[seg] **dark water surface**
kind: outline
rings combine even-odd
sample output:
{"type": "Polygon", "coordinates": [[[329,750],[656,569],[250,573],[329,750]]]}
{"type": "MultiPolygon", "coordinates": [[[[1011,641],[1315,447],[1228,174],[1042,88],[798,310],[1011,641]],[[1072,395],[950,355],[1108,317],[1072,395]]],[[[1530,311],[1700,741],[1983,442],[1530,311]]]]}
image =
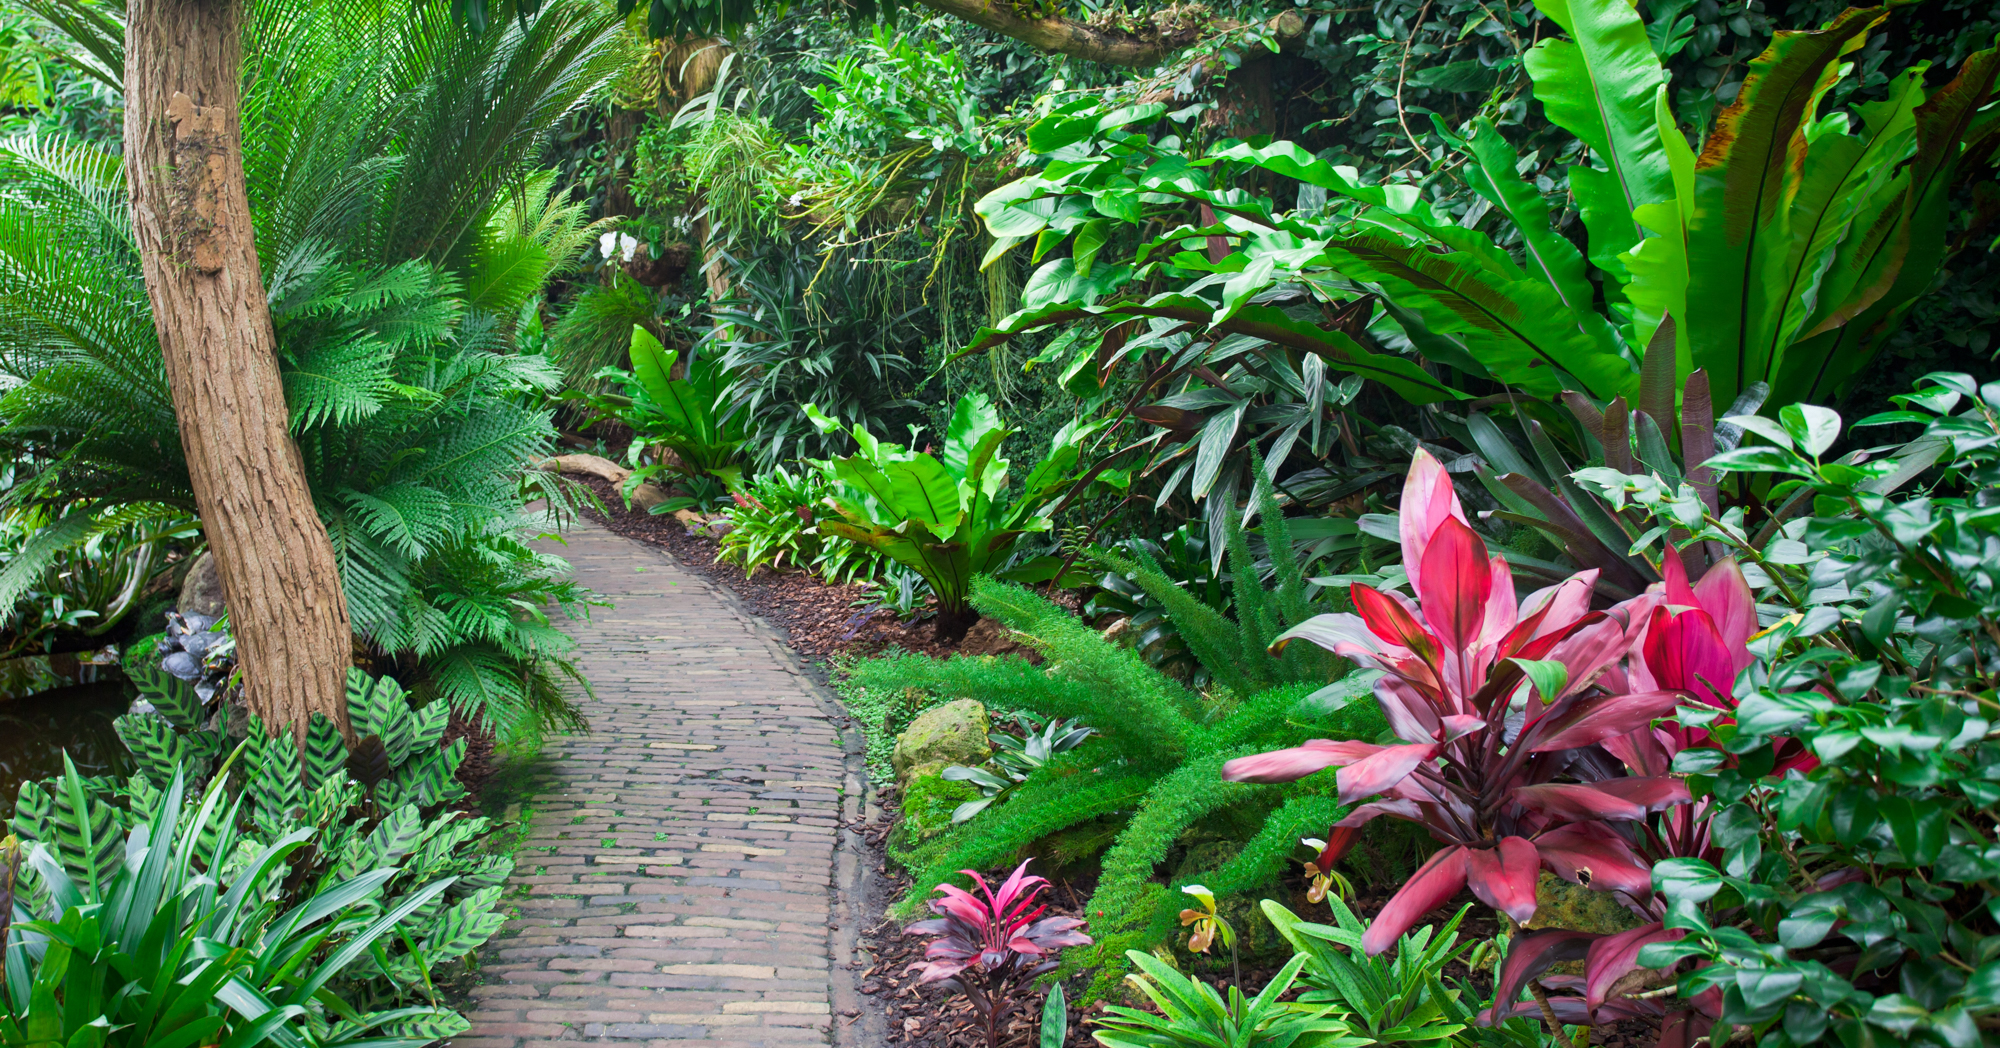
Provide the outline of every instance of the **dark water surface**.
{"type": "Polygon", "coordinates": [[[125,682],[113,681],[70,686],[0,701],[0,818],[11,818],[21,782],[58,776],[63,770],[63,754],[66,750],[82,776],[132,773],[130,755],[114,731],[112,720],[128,710],[134,693],[125,682]]]}

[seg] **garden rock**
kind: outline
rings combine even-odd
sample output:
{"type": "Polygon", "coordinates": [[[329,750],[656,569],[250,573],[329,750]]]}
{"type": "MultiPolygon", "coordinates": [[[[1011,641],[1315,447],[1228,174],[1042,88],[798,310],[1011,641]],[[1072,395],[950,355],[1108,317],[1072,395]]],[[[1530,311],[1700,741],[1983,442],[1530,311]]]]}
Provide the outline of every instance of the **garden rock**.
{"type": "Polygon", "coordinates": [[[670,495],[667,490],[651,482],[642,482],[633,492],[630,498],[631,505],[635,508],[650,511],[657,505],[668,500],[670,495]]]}
{"type": "Polygon", "coordinates": [[[961,699],[920,714],[898,738],[891,758],[898,783],[908,782],[912,774],[953,764],[978,765],[989,759],[993,752],[987,739],[991,721],[984,706],[975,700],[961,699]]]}
{"type": "Polygon", "coordinates": [[[220,618],[224,610],[223,592],[215,559],[211,553],[204,551],[193,562],[183,582],[176,608],[184,614],[194,613],[212,619],[220,618]]]}
{"type": "Polygon", "coordinates": [[[592,454],[570,454],[557,456],[540,463],[540,467],[563,473],[583,474],[601,478],[615,485],[620,484],[631,474],[631,470],[608,459],[592,454]]]}

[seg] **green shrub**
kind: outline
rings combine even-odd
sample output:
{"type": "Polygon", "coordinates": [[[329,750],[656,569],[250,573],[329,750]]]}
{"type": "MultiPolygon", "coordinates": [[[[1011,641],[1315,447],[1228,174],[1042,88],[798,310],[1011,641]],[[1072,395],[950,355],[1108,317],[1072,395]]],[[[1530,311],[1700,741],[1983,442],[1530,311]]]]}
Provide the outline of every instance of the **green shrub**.
{"type": "MultiPolygon", "coordinates": [[[[435,1003],[372,1010],[350,991],[397,946],[415,941],[442,959],[461,942],[481,942],[498,920],[464,919],[465,901],[447,906],[447,893],[464,882],[425,868],[424,856],[435,849],[411,828],[371,832],[369,840],[394,838],[393,848],[373,849],[293,893],[285,890],[288,867],[316,850],[314,829],[297,827],[267,842],[238,835],[224,775],[184,803],[185,778],[177,774],[119,819],[92,797],[92,789],[66,760],[65,774],[51,784],[64,812],[89,811],[87,819],[65,819],[62,837],[2,856],[9,871],[19,859],[21,880],[1,884],[0,903],[27,919],[0,925],[6,944],[0,1044],[126,1048],[210,1044],[237,1047],[366,1044],[371,1048],[417,1048],[467,1031],[467,1020],[435,1003]],[[75,867],[80,847],[90,860],[75,867]]],[[[397,958],[412,983],[424,974],[407,953],[397,958]]]]}
{"type": "Polygon", "coordinates": [[[1100,994],[1123,973],[1122,953],[1163,943],[1175,927],[1179,883],[1198,880],[1222,895],[1260,889],[1283,870],[1301,837],[1319,835],[1346,811],[1332,796],[1331,775],[1284,786],[1246,786],[1221,782],[1220,766],[1231,757],[1311,738],[1373,738],[1387,728],[1362,678],[1348,679],[1345,704],[1332,709],[1318,682],[1293,684],[1240,696],[1225,690],[1199,695],[1147,665],[1137,653],[1108,643],[1068,612],[1020,587],[979,579],[973,585],[976,608],[1022,634],[1048,658],[1044,668],[1018,658],[962,657],[946,660],[902,655],[859,662],[849,668],[848,689],[872,696],[896,696],[905,707],[971,697],[997,709],[1020,708],[1043,717],[1078,718],[1099,733],[1029,774],[1008,801],[919,846],[905,856],[916,880],[901,910],[911,912],[932,886],[964,868],[985,869],[1007,864],[1017,852],[1064,830],[1086,827],[1110,816],[1126,820],[1102,854],[1103,875],[1086,911],[1096,945],[1069,953],[1068,968],[1101,966],[1094,994],[1100,994]],[[1153,882],[1156,871],[1193,825],[1221,813],[1260,823],[1262,828],[1218,868],[1188,871],[1168,886],[1153,882]]]}

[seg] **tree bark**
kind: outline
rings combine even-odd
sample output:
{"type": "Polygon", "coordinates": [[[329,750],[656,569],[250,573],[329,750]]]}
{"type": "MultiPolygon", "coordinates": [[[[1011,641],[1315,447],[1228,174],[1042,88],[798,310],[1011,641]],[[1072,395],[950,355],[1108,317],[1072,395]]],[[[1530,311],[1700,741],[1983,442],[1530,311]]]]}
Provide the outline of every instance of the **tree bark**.
{"type": "Polygon", "coordinates": [[[134,229],[197,505],[217,566],[237,642],[248,705],[267,725],[302,732],[311,712],[325,713],[350,736],[344,694],[352,633],[332,546],[315,509],[297,448],[293,444],[249,208],[241,148],[239,0],[129,0],[125,76],[125,155],[134,229]]]}
{"type": "Polygon", "coordinates": [[[1174,37],[1154,35],[1143,36],[1114,29],[1102,28],[1061,16],[1039,17],[1022,13],[1005,0],[917,0],[925,7],[976,24],[1046,51],[1064,54],[1094,63],[1130,67],[1150,66],[1159,62],[1168,54],[1193,42],[1192,34],[1174,37]]]}

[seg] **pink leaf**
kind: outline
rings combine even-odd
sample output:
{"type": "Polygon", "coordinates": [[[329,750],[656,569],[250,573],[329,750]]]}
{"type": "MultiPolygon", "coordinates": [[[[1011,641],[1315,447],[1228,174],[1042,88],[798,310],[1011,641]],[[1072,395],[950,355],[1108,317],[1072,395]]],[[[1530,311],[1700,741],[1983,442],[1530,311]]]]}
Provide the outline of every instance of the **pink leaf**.
{"type": "Polygon", "coordinates": [[[1408,658],[1411,653],[1401,645],[1383,643],[1360,617],[1351,613],[1335,613],[1314,616],[1279,636],[1270,646],[1271,653],[1279,653],[1293,639],[1303,639],[1344,657],[1379,666],[1387,659],[1408,658]]]}
{"type": "Polygon", "coordinates": [[[1466,523],[1449,516],[1436,526],[1424,554],[1423,570],[1414,587],[1426,622],[1447,649],[1463,652],[1480,633],[1493,581],[1484,544],[1466,523]]]}
{"type": "MultiPolygon", "coordinates": [[[[1513,938],[1495,984],[1494,1010],[1509,1009],[1519,1000],[1529,981],[1542,974],[1555,964],[1583,959],[1591,942],[1598,938],[1598,934],[1567,929],[1546,929],[1519,933],[1513,938]]],[[[1490,1024],[1496,1020],[1492,1009],[1481,1015],[1482,1023],[1490,1024]]],[[[1503,1019],[1509,1016],[1504,1012],[1497,1017],[1503,1019]]]]}
{"type": "Polygon", "coordinates": [[[1399,527],[1404,565],[1408,572],[1413,590],[1417,590],[1425,550],[1431,535],[1445,518],[1455,516],[1462,524],[1466,521],[1448,474],[1436,458],[1420,448],[1414,454],[1399,506],[1399,527]]]}
{"type": "Polygon", "coordinates": [[[1659,688],[1687,691],[1704,703],[1726,709],[1734,709],[1733,687],[1736,674],[1733,657],[1707,612],[1697,609],[1674,613],[1663,607],[1653,611],[1644,645],[1644,659],[1659,688]]]}
{"type": "Polygon", "coordinates": [[[1663,591],[1667,604],[1685,607],[1698,607],[1700,603],[1689,582],[1684,563],[1676,548],[1669,543],[1664,548],[1662,562],[1663,591]]]}
{"type": "MultiPolygon", "coordinates": [[[[1337,776],[1340,803],[1346,804],[1387,791],[1407,777],[1422,763],[1435,757],[1439,744],[1408,744],[1380,747],[1373,753],[1340,769],[1337,776]]],[[[1224,777],[1228,779],[1228,766],[1225,764],[1224,777]]]]}
{"type": "MultiPolygon", "coordinates": [[[[1668,774],[1671,768],[1672,754],[1669,750],[1670,735],[1650,726],[1600,741],[1603,748],[1622,761],[1634,776],[1655,776],[1668,774]]],[[[1680,748],[1674,745],[1674,753],[1680,748]]]]}
{"type": "Polygon", "coordinates": [[[1221,775],[1223,781],[1266,783],[1291,782],[1326,768],[1358,762],[1384,748],[1374,744],[1351,741],[1310,740],[1300,746],[1234,759],[1224,764],[1221,775]]]}
{"type": "Polygon", "coordinates": [[[1513,798],[1526,807],[1552,815],[1578,821],[1602,820],[1635,821],[1649,813],[1691,800],[1685,781],[1670,777],[1610,779],[1591,784],[1548,783],[1519,787],[1513,791],[1513,798]]]}
{"type": "Polygon", "coordinates": [[[1428,656],[1436,647],[1423,625],[1399,602],[1369,586],[1357,584],[1350,588],[1350,597],[1359,615],[1377,638],[1391,645],[1399,646],[1421,656],[1428,656]]]}
{"type": "Polygon", "coordinates": [[[1489,726],[1487,721],[1475,715],[1469,714],[1459,714],[1443,718],[1442,722],[1443,742],[1449,742],[1489,726]]]}
{"type": "Polygon", "coordinates": [[[1541,865],[1536,846],[1522,837],[1508,836],[1500,840],[1494,849],[1468,849],[1467,883],[1475,897],[1518,922],[1528,922],[1536,912],[1536,884],[1541,865]]]}
{"type": "Polygon", "coordinates": [[[1592,944],[1585,962],[1585,993],[1588,1004],[1594,1009],[1604,1003],[1607,992],[1623,976],[1638,968],[1637,955],[1644,946],[1654,942],[1678,940],[1686,934],[1682,929],[1665,930],[1658,921],[1638,928],[1608,936],[1592,944]]]}
{"type": "Polygon", "coordinates": [[[1433,855],[1389,901],[1371,923],[1361,941],[1368,956],[1379,955],[1390,947],[1418,920],[1447,901],[1467,885],[1467,851],[1461,846],[1450,846],[1433,855]]]}
{"type": "Polygon", "coordinates": [[[1541,615],[1540,621],[1521,640],[1567,628],[1588,612],[1599,569],[1590,569],[1578,573],[1557,584],[1532,593],[1522,602],[1518,615],[1522,623],[1541,615]]]}
{"type": "Polygon", "coordinates": [[[1548,868],[1565,879],[1599,891],[1622,892],[1636,899],[1650,898],[1652,891],[1651,867],[1614,831],[1598,823],[1578,823],[1559,827],[1535,838],[1540,857],[1548,868]]]}
{"type": "Polygon", "coordinates": [[[1423,822],[1423,810],[1417,802],[1406,799],[1390,799],[1357,806],[1335,826],[1342,829],[1353,828],[1357,829],[1376,817],[1388,815],[1414,822],[1423,822]]]}
{"type": "Polygon", "coordinates": [[[1512,568],[1504,558],[1496,555],[1488,559],[1488,572],[1492,576],[1488,598],[1484,608],[1481,629],[1471,642],[1472,647],[1483,650],[1495,646],[1517,626],[1519,617],[1519,609],[1512,578],[1512,568]]]}
{"type": "MultiPolygon", "coordinates": [[[[1360,832],[1359,826],[1346,826],[1344,821],[1329,828],[1326,844],[1319,855],[1314,859],[1314,866],[1322,872],[1330,871],[1335,863],[1339,861],[1353,846],[1358,840],[1360,832]]],[[[1359,813],[1357,808],[1349,817],[1359,813]]]]}
{"type": "Polygon", "coordinates": [[[1537,730],[1530,752],[1545,752],[1572,749],[1599,743],[1649,726],[1653,720],[1671,715],[1678,706],[1681,695],[1673,690],[1609,696],[1580,700],[1566,711],[1551,717],[1536,726],[1537,730]]]}
{"type": "Polygon", "coordinates": [[[1734,558],[1727,558],[1710,567],[1691,591],[1701,607],[1713,619],[1719,635],[1731,653],[1733,669],[1739,672],[1753,660],[1747,649],[1747,640],[1756,632],[1757,622],[1754,596],[1734,558]]]}

